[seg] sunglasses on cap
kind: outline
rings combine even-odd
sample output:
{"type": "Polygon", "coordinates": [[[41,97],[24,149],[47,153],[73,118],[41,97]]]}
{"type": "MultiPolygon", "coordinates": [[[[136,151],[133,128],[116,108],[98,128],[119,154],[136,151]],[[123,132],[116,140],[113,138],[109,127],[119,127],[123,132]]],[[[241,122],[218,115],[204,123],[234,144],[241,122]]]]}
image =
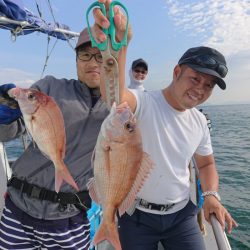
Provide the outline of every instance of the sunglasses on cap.
{"type": "Polygon", "coordinates": [[[134,72],[143,74],[147,74],[147,71],[145,70],[136,69],[132,71],[134,71],[134,72]]]}
{"type": "Polygon", "coordinates": [[[228,68],[223,64],[219,62],[215,59],[212,57],[208,55],[195,55],[197,56],[192,56],[184,59],[183,61],[179,62],[179,64],[192,63],[196,65],[204,67],[210,69],[215,70],[222,78],[225,77],[228,71],[228,68]]]}

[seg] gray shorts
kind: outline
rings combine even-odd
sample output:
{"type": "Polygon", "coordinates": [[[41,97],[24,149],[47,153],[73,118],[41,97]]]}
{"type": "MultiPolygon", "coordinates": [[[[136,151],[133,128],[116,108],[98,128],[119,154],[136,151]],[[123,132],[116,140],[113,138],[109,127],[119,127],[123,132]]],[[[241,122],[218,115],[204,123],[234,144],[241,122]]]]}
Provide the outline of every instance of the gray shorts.
{"type": "Polygon", "coordinates": [[[162,215],[147,213],[136,209],[132,216],[125,213],[122,217],[118,218],[118,225],[119,235],[122,247],[123,250],[157,250],[159,241],[163,246],[165,250],[205,250],[205,246],[196,217],[198,210],[196,206],[190,201],[182,210],[172,214],[162,215]]]}

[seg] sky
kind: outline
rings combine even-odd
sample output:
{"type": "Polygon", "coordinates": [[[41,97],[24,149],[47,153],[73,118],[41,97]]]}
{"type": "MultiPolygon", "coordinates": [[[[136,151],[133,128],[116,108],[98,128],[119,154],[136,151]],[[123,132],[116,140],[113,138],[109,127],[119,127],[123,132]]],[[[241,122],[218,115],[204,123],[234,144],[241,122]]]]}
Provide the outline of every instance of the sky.
{"type": "MultiPolygon", "coordinates": [[[[225,55],[229,72],[225,79],[227,87],[223,92],[217,85],[212,95],[205,104],[233,104],[250,103],[250,0],[156,0],[152,1],[142,0],[123,0],[122,3],[127,7],[133,31],[133,37],[129,45],[127,58],[126,73],[130,69],[132,61],[141,57],[148,62],[149,71],[145,87],[149,89],[162,89],[171,83],[173,70],[179,59],[188,48],[199,46],[209,46],[215,48],[225,55]]],[[[47,51],[50,55],[43,75],[53,75],[58,78],[77,78],[76,72],[75,55],[73,48],[77,41],[72,39],[69,43],[51,38],[47,49],[48,36],[37,32],[23,36],[18,36],[14,42],[8,30],[0,29],[0,84],[12,82],[21,87],[27,87],[40,78],[44,67],[47,51]]],[[[85,0],[22,0],[24,6],[38,16],[36,3],[38,3],[43,19],[52,23],[54,19],[58,22],[69,26],[72,31],[79,32],[86,26],[86,9],[95,1],[85,0]],[[48,2],[50,2],[53,12],[52,16],[48,2]]],[[[126,78],[129,85],[128,72],[126,78]]]]}

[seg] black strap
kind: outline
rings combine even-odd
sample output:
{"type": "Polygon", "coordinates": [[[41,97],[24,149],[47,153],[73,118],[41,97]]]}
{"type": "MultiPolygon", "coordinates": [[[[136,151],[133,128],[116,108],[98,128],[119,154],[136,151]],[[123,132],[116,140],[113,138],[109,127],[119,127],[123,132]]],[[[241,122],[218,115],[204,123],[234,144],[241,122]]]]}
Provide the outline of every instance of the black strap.
{"type": "Polygon", "coordinates": [[[42,188],[36,185],[30,184],[26,181],[25,180],[21,180],[15,177],[11,177],[11,178],[8,182],[7,186],[11,186],[23,193],[27,194],[30,198],[34,198],[42,200],[47,200],[55,203],[59,203],[62,205],[73,204],[77,206],[80,210],[80,208],[89,209],[91,205],[91,200],[88,191],[81,191],[77,193],[73,194],[73,193],[57,192],[42,188]]]}
{"type": "Polygon", "coordinates": [[[174,203],[170,204],[159,204],[151,203],[143,199],[139,199],[138,205],[141,207],[152,210],[163,211],[163,212],[167,211],[175,205],[174,203]]]}

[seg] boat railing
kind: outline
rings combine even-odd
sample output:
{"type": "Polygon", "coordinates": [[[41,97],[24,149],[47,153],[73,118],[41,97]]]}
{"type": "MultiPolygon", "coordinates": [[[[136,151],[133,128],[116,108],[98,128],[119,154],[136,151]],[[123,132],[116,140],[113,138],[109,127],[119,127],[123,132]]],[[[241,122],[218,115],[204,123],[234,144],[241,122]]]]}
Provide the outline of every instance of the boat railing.
{"type": "MultiPolygon", "coordinates": [[[[21,29],[28,28],[33,29],[33,28],[37,29],[37,27],[32,25],[32,23],[30,23],[27,21],[23,21],[13,20],[4,16],[0,16],[0,24],[13,24],[18,26],[20,28],[16,30],[17,33],[17,31],[21,32],[23,30],[21,29]]],[[[70,30],[59,28],[55,28],[54,31],[62,34],[67,35],[71,37],[79,37],[80,33],[79,32],[75,32],[70,30]]]]}
{"type": "Polygon", "coordinates": [[[223,230],[221,225],[214,214],[213,213],[210,217],[212,229],[213,229],[214,234],[218,247],[219,250],[231,250],[231,246],[230,245],[227,237],[224,230],[223,230]]]}
{"type": "MultiPolygon", "coordinates": [[[[227,237],[221,225],[215,215],[216,214],[211,214],[210,217],[211,225],[215,239],[217,244],[218,250],[231,250],[231,246],[230,245],[227,237]]],[[[192,159],[192,163],[194,170],[196,178],[198,178],[199,174],[199,170],[195,160],[193,156],[192,159]]],[[[198,192],[196,192],[196,195],[198,195],[198,192]]],[[[196,184],[196,189],[198,188],[196,184]]],[[[198,198],[197,196],[196,198],[198,198]]]]}

